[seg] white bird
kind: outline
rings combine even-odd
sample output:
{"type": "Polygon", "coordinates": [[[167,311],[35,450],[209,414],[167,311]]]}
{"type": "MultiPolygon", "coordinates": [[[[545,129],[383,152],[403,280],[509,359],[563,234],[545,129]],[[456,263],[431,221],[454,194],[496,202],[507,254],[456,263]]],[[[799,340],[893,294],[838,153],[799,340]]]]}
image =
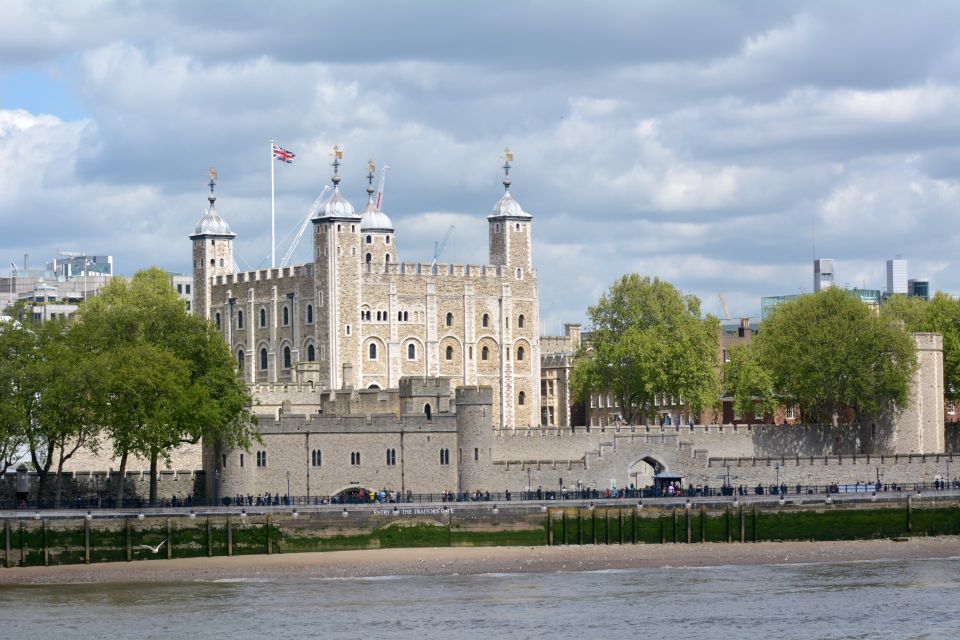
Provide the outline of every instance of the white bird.
{"type": "Polygon", "coordinates": [[[155,546],[152,546],[144,544],[138,545],[138,549],[150,550],[154,554],[159,553],[160,549],[167,541],[165,538],[162,542],[155,546]]]}

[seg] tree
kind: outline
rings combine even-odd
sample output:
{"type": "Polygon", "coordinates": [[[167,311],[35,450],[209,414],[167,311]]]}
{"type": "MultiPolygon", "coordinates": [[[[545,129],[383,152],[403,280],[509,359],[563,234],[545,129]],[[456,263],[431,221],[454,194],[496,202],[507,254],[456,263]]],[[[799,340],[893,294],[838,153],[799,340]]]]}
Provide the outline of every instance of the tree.
{"type": "Polygon", "coordinates": [[[772,377],[772,394],[780,404],[799,404],[804,419],[811,422],[847,423],[853,421],[859,424],[888,410],[903,409],[909,400],[909,382],[917,366],[914,342],[909,334],[888,316],[876,314],[857,298],[839,289],[830,288],[778,306],[763,322],[752,346],[757,365],[772,377]]]}
{"type": "Polygon", "coordinates": [[[618,401],[625,421],[631,425],[675,399],[682,401],[694,412],[716,404],[719,388],[717,369],[719,322],[714,316],[701,317],[699,298],[691,295],[683,295],[667,282],[633,274],[620,277],[588,312],[592,333],[590,343],[582,348],[574,367],[571,381],[575,392],[581,399],[593,391],[611,391],[618,401]]]}
{"type": "MultiPolygon", "coordinates": [[[[105,401],[101,403],[101,423],[120,459],[120,477],[124,477],[129,456],[133,454],[149,459],[151,467],[150,500],[156,500],[158,463],[162,459],[169,461],[171,449],[207,438],[247,448],[256,436],[249,408],[251,400],[243,383],[236,375],[233,360],[224,339],[204,320],[189,315],[170,285],[169,275],[156,268],[138,272],[129,283],[116,279],[81,307],[72,333],[89,352],[107,360],[109,371],[104,374],[105,401]]],[[[123,499],[123,481],[117,487],[117,500],[123,499]]]]}
{"type": "Polygon", "coordinates": [[[0,322],[0,476],[22,457],[27,443],[27,437],[30,423],[28,415],[28,399],[23,388],[23,376],[24,366],[29,360],[33,347],[33,336],[17,321],[0,322]]]}
{"type": "Polygon", "coordinates": [[[941,334],[943,338],[944,378],[945,393],[952,401],[960,397],[960,301],[942,292],[937,292],[929,302],[920,298],[895,295],[888,300],[881,309],[883,315],[901,323],[908,332],[932,332],[941,334]]]}
{"type": "Polygon", "coordinates": [[[723,365],[723,382],[724,394],[732,397],[735,413],[752,418],[759,410],[762,415],[774,412],[777,407],[773,378],[769,371],[763,367],[751,343],[728,350],[729,361],[723,365]]]}

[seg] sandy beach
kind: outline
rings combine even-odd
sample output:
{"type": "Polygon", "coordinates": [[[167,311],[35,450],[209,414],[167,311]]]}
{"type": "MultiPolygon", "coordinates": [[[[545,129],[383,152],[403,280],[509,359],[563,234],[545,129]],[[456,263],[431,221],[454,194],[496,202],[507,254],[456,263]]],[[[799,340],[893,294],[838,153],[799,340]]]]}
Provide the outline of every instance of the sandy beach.
{"type": "Polygon", "coordinates": [[[418,548],[181,559],[114,563],[0,569],[0,585],[165,582],[254,578],[347,578],[392,575],[422,575],[586,571],[613,569],[848,562],[905,559],[934,559],[960,556],[960,537],[914,538],[902,541],[886,540],[843,542],[771,542],[748,544],[692,544],[536,547],[418,548]]]}

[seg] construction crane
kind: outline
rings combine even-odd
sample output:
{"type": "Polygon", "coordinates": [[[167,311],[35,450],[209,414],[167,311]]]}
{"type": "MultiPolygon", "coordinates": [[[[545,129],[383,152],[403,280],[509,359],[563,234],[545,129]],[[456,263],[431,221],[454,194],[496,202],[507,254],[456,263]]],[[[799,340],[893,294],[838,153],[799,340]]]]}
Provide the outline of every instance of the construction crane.
{"type": "Polygon", "coordinates": [[[450,225],[445,235],[441,241],[436,241],[435,243],[433,260],[431,264],[431,268],[436,265],[441,254],[446,244],[454,229],[454,225],[450,225]]]}
{"type": "Polygon", "coordinates": [[[286,253],[280,263],[280,269],[287,266],[303,235],[306,229],[313,217],[319,209],[322,203],[322,199],[331,188],[327,185],[316,199],[304,219],[296,235],[286,253]]]}
{"type": "Polygon", "coordinates": [[[725,315],[725,319],[729,321],[732,320],[732,317],[729,310],[723,293],[719,293],[718,296],[723,310],[725,315]]]}
{"type": "Polygon", "coordinates": [[[377,192],[376,206],[377,210],[381,208],[382,199],[384,188],[386,174],[391,167],[388,165],[384,165],[383,168],[377,192]]]}

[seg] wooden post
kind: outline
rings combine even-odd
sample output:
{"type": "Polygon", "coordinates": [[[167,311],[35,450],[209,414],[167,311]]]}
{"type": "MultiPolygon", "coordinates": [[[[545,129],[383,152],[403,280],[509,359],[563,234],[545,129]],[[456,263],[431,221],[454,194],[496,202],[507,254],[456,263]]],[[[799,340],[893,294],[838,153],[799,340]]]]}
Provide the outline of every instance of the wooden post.
{"type": "Polygon", "coordinates": [[[604,520],[605,526],[605,534],[604,538],[605,544],[610,545],[610,531],[609,533],[610,526],[609,509],[605,509],[605,514],[604,520]]]}
{"type": "Polygon", "coordinates": [[[624,544],[623,527],[624,521],[623,514],[623,510],[622,508],[618,510],[618,528],[619,544],[624,544]]]}
{"type": "Polygon", "coordinates": [[[11,537],[10,524],[9,520],[4,520],[5,542],[5,554],[4,563],[7,568],[13,567],[12,561],[11,544],[11,537]]]}
{"type": "Polygon", "coordinates": [[[547,546],[551,546],[554,542],[551,538],[551,516],[549,508],[546,513],[546,522],[545,526],[546,532],[546,542],[547,546]]]}
{"type": "Polygon", "coordinates": [[[267,554],[271,555],[273,551],[272,539],[271,537],[270,514],[266,514],[266,532],[267,554]]]}
{"type": "Polygon", "coordinates": [[[89,520],[85,518],[83,519],[84,527],[84,564],[90,564],[90,543],[89,520]]]}
{"type": "Polygon", "coordinates": [[[758,508],[754,504],[752,512],[753,538],[753,542],[758,542],[758,508]]]}
{"type": "Polygon", "coordinates": [[[166,544],[167,560],[172,559],[173,555],[173,541],[171,535],[171,523],[169,518],[166,518],[166,526],[167,546],[166,544]]]}
{"type": "Polygon", "coordinates": [[[911,534],[913,530],[912,513],[912,496],[908,494],[907,501],[907,532],[911,534]]]}
{"type": "Polygon", "coordinates": [[[742,504],[739,509],[740,529],[740,541],[741,543],[745,542],[745,515],[742,504]]]}
{"type": "Polygon", "coordinates": [[[673,542],[675,545],[678,541],[678,512],[676,506],[673,509],[673,542]]]}
{"type": "Polygon", "coordinates": [[[591,544],[596,544],[596,514],[595,510],[591,510],[591,544]]]}
{"type": "Polygon", "coordinates": [[[125,519],[126,547],[126,561],[132,561],[132,545],[131,522],[129,517],[125,519]]]}
{"type": "Polygon", "coordinates": [[[43,550],[43,566],[49,566],[49,557],[48,542],[47,525],[46,518],[41,521],[42,536],[43,550]]]}
{"type": "Polygon", "coordinates": [[[732,542],[731,512],[729,504],[726,506],[725,513],[726,539],[728,543],[732,542]]]}
{"type": "Polygon", "coordinates": [[[658,514],[657,518],[660,526],[660,544],[664,544],[666,540],[664,522],[662,514],[658,514]]]}
{"type": "Polygon", "coordinates": [[[213,554],[212,543],[212,535],[211,520],[208,516],[206,519],[206,534],[207,556],[211,558],[213,554]]]}
{"type": "Polygon", "coordinates": [[[566,510],[562,508],[561,515],[561,523],[562,527],[561,544],[565,546],[568,542],[567,532],[566,515],[566,510]]]}
{"type": "Polygon", "coordinates": [[[692,542],[692,531],[691,512],[691,508],[685,508],[685,519],[686,539],[686,543],[689,544],[692,542]]]}
{"type": "Polygon", "coordinates": [[[632,543],[635,544],[637,543],[637,526],[638,518],[636,508],[632,512],[632,543]]]}
{"type": "Polygon", "coordinates": [[[706,542],[705,532],[706,516],[706,510],[704,506],[701,506],[700,511],[700,540],[701,544],[706,542]]]}
{"type": "Polygon", "coordinates": [[[232,525],[229,515],[226,518],[226,526],[227,548],[227,556],[233,556],[232,525]]]}

